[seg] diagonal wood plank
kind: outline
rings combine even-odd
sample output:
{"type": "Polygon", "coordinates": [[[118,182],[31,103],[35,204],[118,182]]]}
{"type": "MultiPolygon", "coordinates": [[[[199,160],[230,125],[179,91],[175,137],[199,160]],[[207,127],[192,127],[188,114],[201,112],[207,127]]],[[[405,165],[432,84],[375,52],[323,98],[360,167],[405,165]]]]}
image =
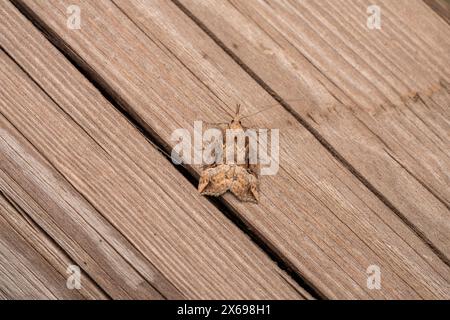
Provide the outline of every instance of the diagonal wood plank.
{"type": "Polygon", "coordinates": [[[439,15],[448,23],[450,24],[450,2],[447,0],[424,0],[424,2],[428,5],[439,15]]]}
{"type": "MultiPolygon", "coordinates": [[[[0,116],[2,131],[0,146],[2,153],[0,178],[0,188],[19,206],[24,209],[30,221],[35,221],[55,239],[59,242],[62,248],[75,260],[75,264],[86,271],[107,292],[110,297],[117,299],[162,299],[161,291],[165,297],[176,298],[182,297],[180,293],[144,259],[140,255],[100,214],[91,204],[87,202],[59,172],[41,155],[34,148],[4,117],[0,116]]],[[[24,235],[29,233],[22,226],[16,230],[24,235]]]]}
{"type": "Polygon", "coordinates": [[[66,285],[68,277],[67,268],[75,263],[29,219],[23,209],[2,193],[0,197],[0,293],[6,299],[106,299],[107,297],[85,274],[81,276],[81,288],[77,290],[69,290],[66,285]]]}
{"type": "MultiPolygon", "coordinates": [[[[63,219],[66,212],[79,221],[75,227],[54,221],[49,217],[35,220],[67,250],[72,249],[74,255],[82,249],[92,250],[83,238],[74,237],[75,241],[64,245],[65,238],[56,232],[59,227],[64,233],[84,232],[91,226],[96,227],[98,235],[129,260],[140,274],[165,295],[162,277],[168,280],[186,298],[278,299],[299,299],[310,296],[295,284],[273,261],[206,199],[197,195],[195,188],[117,112],[37,30],[10,4],[1,2],[2,15],[0,44],[22,67],[17,66],[2,50],[1,55],[1,113],[33,146],[35,152],[20,152],[23,147],[13,133],[3,130],[2,137],[14,149],[4,153],[9,155],[9,165],[5,170],[12,176],[23,171],[25,176],[20,186],[31,189],[32,200],[44,202],[49,199],[71,209],[55,210],[53,218],[63,219]],[[106,220],[137,248],[144,261],[134,258],[134,252],[125,251],[106,227],[96,219],[106,220]],[[65,190],[68,182],[78,194],[72,194],[65,190]],[[52,189],[55,179],[54,175],[63,180],[63,185],[58,184],[52,189]],[[162,276],[154,273],[148,274],[151,263],[162,276]],[[25,155],[29,161],[21,164],[19,155],[25,155]],[[48,173],[44,168],[50,164],[54,169],[48,173]],[[46,161],[42,165],[42,156],[46,161]]],[[[117,271],[114,259],[110,259],[101,266],[117,271]]],[[[101,249],[93,253],[90,263],[97,264],[96,258],[102,255],[101,249]]],[[[125,269],[123,277],[129,276],[125,269]]],[[[124,293],[131,289],[132,282],[124,293]]]]}
{"type": "Polygon", "coordinates": [[[284,100],[283,105],[314,133],[358,175],[360,179],[419,234],[448,263],[450,255],[450,188],[450,160],[448,151],[450,147],[450,112],[449,75],[450,27],[435,16],[429,8],[420,1],[301,1],[210,1],[180,0],[182,4],[219,39],[227,50],[250,69],[252,74],[280,99],[284,100]],[[375,3],[381,7],[382,30],[369,30],[366,26],[367,8],[375,3]]]}
{"type": "MultiPolygon", "coordinates": [[[[259,205],[241,204],[228,195],[223,200],[301,275],[324,295],[331,298],[412,298],[449,297],[449,268],[391,211],[349,172],[306,130],[287,112],[280,107],[252,119],[252,125],[265,128],[275,119],[287,127],[282,132],[281,169],[277,176],[264,178],[262,186],[262,199],[259,205]],[[369,290],[366,286],[366,268],[374,263],[383,269],[383,290],[369,290]]],[[[66,30],[66,11],[69,2],[60,1],[42,2],[24,1],[22,8],[48,32],[52,40],[72,56],[76,62],[150,132],[156,133],[166,145],[170,145],[170,133],[177,128],[191,128],[194,120],[202,119],[213,122],[223,121],[230,115],[236,102],[244,103],[249,114],[257,110],[257,106],[275,102],[205,34],[175,6],[164,1],[115,1],[117,7],[108,1],[77,1],[83,16],[83,28],[74,32],[66,30]]],[[[9,35],[3,45],[10,50],[20,48],[22,42],[9,35]]],[[[30,63],[18,54],[11,53],[25,66],[30,63]]],[[[58,83],[52,83],[48,90],[58,90],[58,83]]],[[[40,80],[36,71],[35,80],[44,83],[52,80],[40,80]]],[[[18,29],[10,18],[11,29],[18,29]]],[[[25,67],[32,72],[34,67],[25,67]]]]}

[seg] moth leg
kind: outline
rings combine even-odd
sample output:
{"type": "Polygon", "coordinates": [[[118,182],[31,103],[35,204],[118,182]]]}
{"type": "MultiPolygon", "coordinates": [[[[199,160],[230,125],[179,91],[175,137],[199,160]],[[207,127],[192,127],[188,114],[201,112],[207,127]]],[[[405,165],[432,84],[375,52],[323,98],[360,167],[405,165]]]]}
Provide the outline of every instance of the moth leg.
{"type": "Polygon", "coordinates": [[[208,185],[210,181],[210,176],[208,171],[206,169],[202,174],[199,181],[198,190],[201,194],[203,193],[205,189],[208,185]]]}
{"type": "Polygon", "coordinates": [[[260,166],[258,165],[249,165],[248,172],[251,175],[257,179],[259,179],[260,175],[259,176],[260,170],[260,166]]]}
{"type": "MultiPolygon", "coordinates": [[[[259,150],[253,151],[256,152],[256,163],[254,164],[250,163],[250,146],[247,142],[246,144],[245,151],[246,156],[245,160],[248,168],[248,171],[252,174],[257,178],[259,177],[260,169],[260,159],[258,151],[259,150]]],[[[247,129],[249,128],[245,128],[245,130],[247,129]]],[[[258,143],[258,147],[259,149],[259,145],[258,143]]]]}
{"type": "Polygon", "coordinates": [[[257,178],[255,176],[251,175],[249,177],[250,191],[257,203],[260,199],[259,192],[259,182],[257,178]]]}

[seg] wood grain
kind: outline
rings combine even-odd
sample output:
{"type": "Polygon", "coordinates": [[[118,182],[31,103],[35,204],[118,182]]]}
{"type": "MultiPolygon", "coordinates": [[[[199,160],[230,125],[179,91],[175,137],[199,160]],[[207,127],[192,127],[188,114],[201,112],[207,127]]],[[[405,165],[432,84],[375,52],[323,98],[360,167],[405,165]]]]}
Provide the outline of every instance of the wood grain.
{"type": "Polygon", "coordinates": [[[424,2],[428,5],[439,15],[448,23],[450,24],[450,2],[447,0],[424,0],[424,2]]]}
{"type": "Polygon", "coordinates": [[[418,233],[439,255],[448,265],[450,254],[450,175],[450,160],[448,151],[450,147],[450,110],[449,77],[450,27],[435,16],[431,10],[420,1],[210,1],[180,0],[182,4],[222,42],[225,47],[253,72],[266,87],[285,102],[285,107],[313,132],[359,176],[361,180],[418,233]],[[367,9],[372,3],[381,7],[382,30],[371,30],[366,27],[367,9]]]}
{"type": "Polygon", "coordinates": [[[1,68],[0,108],[2,117],[2,158],[2,170],[19,181],[3,180],[2,186],[11,197],[21,187],[23,191],[14,198],[27,204],[32,201],[23,196],[30,192],[31,199],[47,210],[34,213],[35,221],[77,260],[84,261],[83,268],[110,294],[116,298],[156,298],[156,294],[149,289],[154,286],[164,297],[209,298],[253,299],[301,299],[309,296],[270,260],[268,256],[206,199],[198,195],[195,188],[119,113],[105,99],[11,4],[1,2],[2,15],[0,44],[21,66],[16,65],[4,52],[0,52],[1,68]]]}
{"type": "MultiPolygon", "coordinates": [[[[158,271],[135,250],[118,231],[105,220],[100,214],[38,151],[1,115],[0,122],[2,126],[2,137],[0,144],[2,155],[0,188],[19,206],[26,209],[25,211],[30,221],[34,221],[50,234],[74,260],[76,265],[83,269],[114,299],[160,299],[164,298],[155,288],[159,289],[167,297],[176,298],[182,295],[162,276],[158,275],[158,271]]],[[[24,235],[28,235],[27,229],[17,228],[24,235]]]]}
{"type": "Polygon", "coordinates": [[[81,274],[81,290],[69,290],[66,285],[68,277],[67,268],[75,263],[33,222],[29,219],[23,209],[9,199],[2,193],[0,197],[0,292],[4,299],[104,299],[108,298],[85,274],[81,274]]]}
{"type": "MultiPolygon", "coordinates": [[[[449,269],[429,247],[408,226],[331,155],[312,134],[299,124],[296,118],[280,106],[251,119],[250,127],[272,128],[274,118],[282,128],[281,167],[277,176],[262,178],[262,199],[259,205],[243,204],[228,195],[222,200],[302,276],[324,296],[331,298],[444,298],[449,296],[449,269]],[[366,268],[374,263],[383,269],[383,290],[369,290],[366,286],[366,268]]],[[[248,114],[258,110],[258,106],[273,104],[274,100],[177,7],[165,1],[114,1],[116,5],[108,1],[91,2],[76,1],[83,13],[83,27],[75,32],[67,31],[65,9],[70,2],[60,1],[38,2],[21,0],[30,15],[49,33],[50,38],[66,52],[146,129],[167,145],[171,145],[170,134],[176,128],[192,128],[194,120],[220,122],[228,120],[236,102],[243,103],[248,114]]],[[[5,44],[10,52],[21,45],[9,37],[5,44]]],[[[197,173],[198,168],[190,168],[197,173]]]]}

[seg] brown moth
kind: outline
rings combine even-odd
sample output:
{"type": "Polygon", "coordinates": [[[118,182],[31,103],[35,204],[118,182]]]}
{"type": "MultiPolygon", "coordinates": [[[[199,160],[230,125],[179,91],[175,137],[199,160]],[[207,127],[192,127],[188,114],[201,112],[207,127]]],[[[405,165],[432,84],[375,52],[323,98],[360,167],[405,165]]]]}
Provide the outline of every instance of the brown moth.
{"type": "MultiPolygon", "coordinates": [[[[204,168],[199,181],[198,190],[202,195],[215,196],[219,196],[229,191],[235,195],[240,201],[257,203],[259,200],[259,183],[258,166],[249,163],[249,146],[247,140],[244,148],[240,148],[235,141],[232,146],[233,150],[226,150],[226,145],[224,141],[223,146],[223,159],[222,163],[215,163],[204,168]],[[226,156],[229,151],[234,151],[234,157],[242,156],[245,160],[245,164],[227,163],[226,156]]],[[[242,118],[240,112],[240,105],[238,104],[234,118],[227,124],[226,129],[246,131],[241,122],[242,118]]]]}

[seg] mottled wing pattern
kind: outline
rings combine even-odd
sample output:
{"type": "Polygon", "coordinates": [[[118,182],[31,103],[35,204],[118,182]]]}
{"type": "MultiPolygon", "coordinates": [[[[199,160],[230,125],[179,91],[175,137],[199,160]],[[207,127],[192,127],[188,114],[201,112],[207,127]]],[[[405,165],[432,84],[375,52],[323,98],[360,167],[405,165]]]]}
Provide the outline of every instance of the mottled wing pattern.
{"type": "MultiPolygon", "coordinates": [[[[210,165],[202,171],[199,183],[198,190],[202,195],[215,196],[219,196],[230,190],[240,201],[247,202],[253,202],[257,203],[259,200],[259,190],[258,169],[256,165],[249,165],[249,146],[247,141],[244,148],[239,148],[237,144],[233,144],[232,149],[234,149],[235,163],[238,155],[244,154],[245,164],[228,164],[226,154],[233,150],[226,150],[225,140],[224,142],[223,163],[210,165]]],[[[229,129],[240,130],[244,131],[245,129],[240,123],[239,106],[234,118],[227,127],[229,129]]],[[[222,128],[224,140],[226,136],[222,128]]]]}

